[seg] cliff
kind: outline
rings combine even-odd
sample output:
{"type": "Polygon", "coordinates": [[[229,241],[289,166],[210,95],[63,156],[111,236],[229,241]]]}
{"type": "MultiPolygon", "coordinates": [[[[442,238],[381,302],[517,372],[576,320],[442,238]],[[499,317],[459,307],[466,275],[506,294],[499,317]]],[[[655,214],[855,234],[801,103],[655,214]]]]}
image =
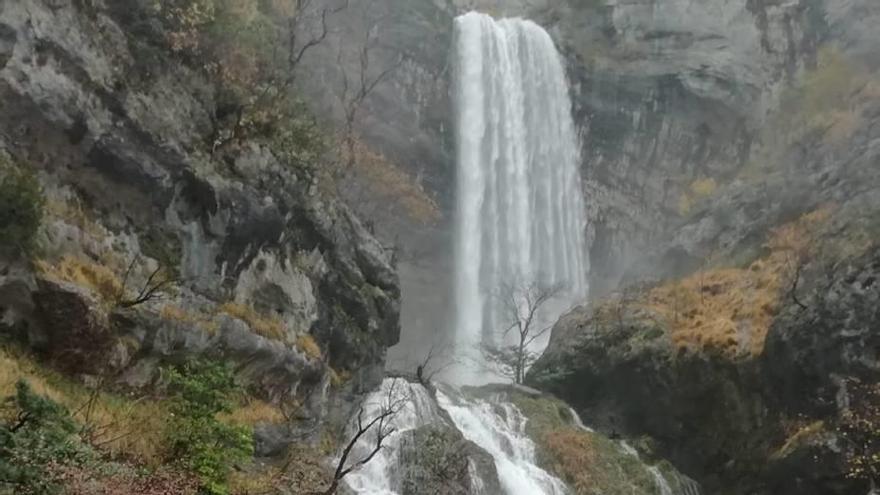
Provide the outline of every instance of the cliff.
{"type": "MultiPolygon", "coordinates": [[[[382,379],[386,349],[399,340],[400,288],[391,255],[319,177],[326,164],[316,157],[309,163],[295,160],[265,139],[242,139],[230,145],[217,146],[224,101],[220,81],[169,48],[167,21],[145,2],[25,1],[0,4],[0,151],[5,179],[23,174],[37,178],[42,217],[33,248],[23,255],[12,238],[6,236],[1,281],[4,345],[25,345],[57,368],[112,390],[149,394],[166,380],[166,368],[204,356],[230,364],[240,385],[274,409],[299,404],[297,415],[257,422],[256,455],[275,455],[302,433],[319,440],[331,400],[335,405],[327,421],[344,421],[354,396],[377,385],[382,379]]],[[[15,188],[5,188],[3,201],[8,205],[15,188]]]]}

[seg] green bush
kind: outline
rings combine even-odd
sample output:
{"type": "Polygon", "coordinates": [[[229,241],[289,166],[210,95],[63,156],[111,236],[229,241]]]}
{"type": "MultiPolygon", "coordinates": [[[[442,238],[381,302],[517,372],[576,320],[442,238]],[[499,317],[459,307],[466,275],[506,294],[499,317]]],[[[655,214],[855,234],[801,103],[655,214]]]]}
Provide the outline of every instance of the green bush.
{"type": "Polygon", "coordinates": [[[3,490],[11,489],[13,493],[39,495],[59,493],[60,488],[47,473],[50,467],[61,465],[82,465],[92,458],[93,452],[78,437],[79,428],[66,408],[48,398],[34,393],[26,381],[19,381],[16,385],[16,395],[5,398],[2,409],[2,424],[0,428],[0,493],[7,493],[3,490]]]}
{"type": "Polygon", "coordinates": [[[2,177],[0,181],[0,247],[8,253],[17,254],[30,254],[36,246],[36,238],[43,218],[45,202],[40,184],[32,171],[14,166],[8,159],[0,157],[0,173],[2,177]]]}
{"type": "Polygon", "coordinates": [[[234,403],[233,399],[240,391],[235,383],[232,369],[228,365],[207,360],[193,362],[181,367],[168,370],[169,388],[172,394],[173,423],[169,429],[169,457],[199,476],[204,493],[215,495],[224,495],[228,493],[227,480],[231,467],[235,464],[249,460],[253,454],[252,431],[247,427],[228,425],[218,421],[218,414],[231,412],[234,403]]]}

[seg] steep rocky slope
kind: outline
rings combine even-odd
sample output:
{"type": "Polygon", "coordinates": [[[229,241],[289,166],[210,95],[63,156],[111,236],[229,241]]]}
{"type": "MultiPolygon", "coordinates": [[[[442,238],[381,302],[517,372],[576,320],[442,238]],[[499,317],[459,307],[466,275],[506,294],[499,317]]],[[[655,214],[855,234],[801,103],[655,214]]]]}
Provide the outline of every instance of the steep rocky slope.
{"type": "MultiPolygon", "coordinates": [[[[557,323],[547,352],[530,376],[534,383],[568,399],[590,424],[640,441],[643,449],[660,453],[701,482],[709,493],[867,493],[873,467],[863,460],[876,447],[851,424],[870,425],[877,375],[873,347],[878,316],[871,303],[877,296],[873,273],[878,231],[877,61],[873,51],[880,41],[864,24],[879,13],[870,2],[653,2],[588,2],[570,8],[591,11],[595,16],[556,15],[556,36],[569,51],[584,136],[584,170],[588,203],[593,205],[595,236],[591,257],[594,302],[574,310],[557,323]],[[565,29],[580,22],[580,32],[565,29]]],[[[535,5],[537,16],[543,11],[551,24],[558,6],[535,5]]]]}
{"type": "MultiPolygon", "coordinates": [[[[318,184],[312,169],[287,162],[262,142],[245,142],[219,150],[209,145],[217,124],[219,96],[217,82],[182,63],[166,49],[163,28],[144,2],[33,1],[0,3],[0,147],[6,175],[22,169],[37,176],[45,197],[45,214],[34,254],[24,258],[11,251],[4,256],[0,291],[3,295],[3,335],[40,351],[59,368],[104,382],[108,386],[147,387],[154,383],[162,366],[205,355],[233,362],[239,379],[257,396],[276,405],[296,403],[303,406],[296,418],[258,430],[257,454],[274,454],[307,424],[313,435],[326,414],[328,401],[373,388],[382,379],[386,349],[398,341],[400,288],[390,255],[343,203],[318,184]]],[[[337,421],[344,417],[348,409],[336,407],[337,421]]]]}
{"type": "MultiPolygon", "coordinates": [[[[710,493],[807,493],[844,493],[865,488],[844,476],[851,453],[835,439],[852,413],[843,384],[848,380],[875,381],[869,334],[876,316],[859,308],[874,295],[869,258],[877,233],[878,183],[877,128],[878,108],[877,4],[867,1],[810,0],[737,2],[684,0],[507,1],[481,0],[434,2],[443,12],[432,18],[441,32],[454,15],[472,7],[499,15],[524,15],[547,27],[565,54],[574,95],[576,119],[582,130],[584,192],[590,209],[592,297],[612,299],[574,310],[556,326],[550,349],[532,377],[578,406],[586,418],[610,432],[653,437],[644,448],[655,449],[704,482],[710,493]],[[866,274],[858,302],[844,295],[838,308],[835,288],[849,283],[840,270],[866,274]],[[800,240],[780,240],[776,234],[812,214],[821,219],[816,227],[794,229],[800,240]],[[814,465],[809,448],[828,445],[814,465]]],[[[444,252],[420,258],[424,273],[445,273],[444,252]]],[[[409,302],[419,308],[433,300],[433,286],[409,302]]],[[[428,322],[422,334],[438,331],[428,322]]]]}

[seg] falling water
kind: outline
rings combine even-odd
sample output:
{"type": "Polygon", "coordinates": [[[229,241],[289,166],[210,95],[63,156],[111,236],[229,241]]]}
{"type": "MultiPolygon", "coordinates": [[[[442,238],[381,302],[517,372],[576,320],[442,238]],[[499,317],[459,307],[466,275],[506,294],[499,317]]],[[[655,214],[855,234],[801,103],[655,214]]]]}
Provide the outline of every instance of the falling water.
{"type": "Polygon", "coordinates": [[[487,451],[494,459],[502,489],[506,495],[563,495],[567,493],[565,484],[536,465],[535,445],[525,432],[526,418],[513,404],[507,402],[493,403],[480,399],[472,398],[447,390],[447,393],[437,391],[437,399],[441,407],[448,412],[457,427],[465,437],[487,451]]]}
{"type": "MultiPolygon", "coordinates": [[[[402,379],[391,378],[384,380],[380,388],[366,397],[361,406],[362,416],[367,421],[376,417],[386,408],[393,407],[399,411],[391,417],[389,427],[395,430],[383,443],[384,447],[375,457],[345,478],[346,483],[356,493],[364,495],[396,495],[399,481],[395,475],[398,471],[398,456],[401,436],[409,431],[425,425],[442,421],[436,401],[422,385],[410,383],[402,379]]],[[[373,431],[369,431],[355,447],[352,453],[352,459],[364,459],[375,446],[376,426],[373,431]]],[[[356,418],[353,418],[349,429],[356,429],[356,418]]]]}
{"type": "MultiPolygon", "coordinates": [[[[562,61],[549,35],[533,22],[517,19],[495,20],[486,15],[471,12],[456,19],[455,32],[457,123],[457,183],[455,299],[455,337],[457,353],[478,350],[484,342],[496,343],[502,321],[502,302],[494,295],[504,285],[560,287],[565,288],[542,317],[552,321],[571,303],[587,295],[584,229],[586,225],[579,172],[579,152],[562,61]]],[[[564,483],[536,465],[535,446],[525,433],[526,418],[513,404],[472,397],[450,386],[436,391],[437,406],[431,409],[422,386],[408,384],[405,392],[417,398],[416,407],[394,418],[394,425],[401,433],[429,423],[444,421],[436,410],[438,406],[465,437],[493,456],[502,490],[506,495],[564,495],[567,491],[564,483]]],[[[395,433],[376,457],[346,482],[357,493],[365,495],[395,495],[398,485],[400,439],[395,433]]],[[[388,400],[390,381],[386,380],[382,388],[367,399],[367,404],[388,400]]],[[[471,366],[462,375],[451,377],[458,382],[475,382],[471,366]]],[[[483,480],[474,475],[471,493],[480,493],[483,480]]],[[[357,448],[369,452],[369,438],[357,448]]],[[[480,361],[479,352],[464,357],[480,361]]]]}
{"type": "Polygon", "coordinates": [[[455,303],[456,307],[455,331],[457,348],[473,350],[497,338],[499,327],[503,326],[502,303],[495,295],[499,287],[512,284],[533,284],[565,287],[565,306],[586,294],[587,289],[584,230],[586,224],[579,171],[579,148],[572,116],[567,84],[561,58],[547,32],[531,21],[516,19],[495,20],[487,15],[471,13],[456,18],[455,32],[457,123],[457,182],[455,303]]]}
{"type": "MultiPolygon", "coordinates": [[[[358,495],[399,495],[401,483],[400,474],[404,468],[405,460],[400,457],[401,439],[406,432],[431,424],[444,424],[448,417],[463,436],[488,452],[494,460],[503,495],[563,495],[567,493],[564,483],[538,466],[533,442],[526,434],[526,418],[513,404],[476,398],[452,386],[443,386],[435,391],[436,400],[425,387],[397,378],[387,378],[379,389],[367,396],[362,405],[362,418],[373,419],[391,404],[399,404],[399,409],[386,428],[395,430],[383,443],[383,448],[370,461],[348,475],[344,482],[358,495]]],[[[370,431],[356,444],[350,459],[362,459],[374,449],[377,431],[370,431]]],[[[472,485],[468,493],[482,494],[483,480],[472,470],[472,485]]],[[[356,429],[357,421],[355,415],[349,430],[356,429]]]]}

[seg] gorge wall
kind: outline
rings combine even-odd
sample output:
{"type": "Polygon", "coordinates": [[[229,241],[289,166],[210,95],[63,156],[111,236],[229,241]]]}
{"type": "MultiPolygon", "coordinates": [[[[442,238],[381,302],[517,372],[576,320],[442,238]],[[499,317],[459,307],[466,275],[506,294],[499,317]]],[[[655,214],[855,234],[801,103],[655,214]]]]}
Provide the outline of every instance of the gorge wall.
{"type": "MultiPolygon", "coordinates": [[[[873,384],[876,378],[870,329],[876,326],[876,313],[861,311],[876,294],[870,257],[878,231],[877,87],[879,6],[867,1],[812,0],[727,2],[694,0],[488,1],[432,3],[433,22],[450,24],[452,15],[474,8],[501,16],[524,15],[548,29],[566,56],[582,143],[584,190],[590,221],[591,304],[575,310],[557,324],[549,352],[533,376],[534,382],[573,402],[586,419],[610,433],[650,437],[647,442],[714,493],[848,493],[865,487],[845,478],[845,459],[853,453],[839,446],[843,418],[851,411],[843,383],[853,379],[873,384]],[[828,300],[842,301],[837,315],[828,300]]],[[[442,330],[418,323],[419,308],[436,307],[449,253],[440,249],[418,257],[422,282],[404,303],[404,325],[410,335],[429,336],[442,330]]],[[[449,246],[442,221],[427,236],[429,246],[449,246]]],[[[442,128],[434,127],[436,149],[450,149],[442,128]]],[[[449,197],[441,180],[425,187],[439,198],[449,197]]],[[[450,174],[448,159],[435,176],[450,174]]],[[[431,59],[441,60],[437,46],[431,59]]]]}
{"type": "Polygon", "coordinates": [[[846,476],[860,454],[843,436],[853,411],[872,410],[875,393],[855,392],[877,384],[877,211],[880,206],[880,85],[877,81],[880,5],[870,0],[376,0],[366,12],[353,7],[334,14],[329,39],[303,61],[302,90],[328,123],[344,121],[343,73],[357,77],[363,43],[373,46],[369,76],[393,69],[367,97],[354,124],[372,156],[395,167],[352,171],[339,197],[321,187],[313,168],[299,166],[256,139],[216,148],[218,120],[228,112],[216,82],[160,47],[167,34],[141,1],[9,0],[0,4],[0,151],[4,161],[35,171],[47,199],[38,264],[5,255],[0,276],[4,337],[34,349],[60,366],[72,363],[86,381],[108,369],[120,387],[139,389],[160,379],[162,365],[196,355],[218,355],[230,361],[260,399],[277,405],[289,399],[302,406],[295,417],[257,428],[257,453],[270,455],[302,436],[320,439],[314,424],[346,415],[355,397],[379,384],[390,345],[393,366],[411,371],[448,316],[453,171],[448,57],[454,16],[470,8],[531,18],[546,28],[565,55],[581,140],[584,199],[588,208],[592,301],[564,316],[554,329],[549,349],[529,380],[571,402],[589,424],[612,436],[634,438],[644,458],[665,457],[712,494],[866,493],[866,478],[846,476]],[[174,292],[135,307],[119,307],[107,299],[147,284],[160,267],[173,272],[174,292]],[[371,189],[389,182],[400,188],[371,189]]]}
{"type": "MultiPolygon", "coordinates": [[[[489,1],[377,2],[376,11],[389,14],[395,21],[376,28],[401,43],[381,43],[381,57],[401,62],[394,75],[370,96],[360,124],[364,137],[392,158],[437,206],[439,214],[427,222],[415,222],[401,209],[378,208],[366,197],[360,196],[361,212],[377,227],[380,237],[401,245],[401,273],[405,284],[404,325],[414,329],[412,335],[430,335],[443,331],[432,324],[449,304],[440,294],[449,293],[450,222],[453,175],[448,86],[452,17],[472,8],[502,16],[525,16],[547,28],[566,57],[582,144],[584,191],[591,221],[586,237],[591,240],[592,294],[596,297],[615,291],[621,280],[660,277],[693,269],[720,243],[728,245],[750,235],[744,231],[719,242],[720,231],[705,228],[697,217],[702,203],[723,186],[781,169],[790,136],[804,124],[783,121],[804,77],[827,59],[870,72],[877,66],[871,22],[878,15],[874,6],[861,2],[805,0],[799,1],[706,2],[681,0],[621,1],[569,1],[529,0],[510,2],[489,1]]],[[[800,207],[801,196],[787,189],[787,206],[755,214],[772,223],[800,207]]],[[[314,59],[321,86],[335,79],[326,73],[337,72],[332,51],[314,59]]],[[[823,111],[797,115],[800,120],[821,119],[823,111]]],[[[787,178],[800,182],[805,175],[789,169],[787,178]]],[[[807,183],[804,190],[809,197],[815,188],[807,183]]]]}
{"type": "Polygon", "coordinates": [[[37,177],[45,199],[45,215],[32,261],[4,250],[0,291],[3,295],[3,341],[23,344],[61,369],[113,389],[140,390],[162,382],[162,368],[207,355],[233,365],[238,378],[257,399],[278,408],[296,403],[299,411],[293,419],[261,422],[254,437],[257,456],[276,455],[296,439],[321,439],[323,422],[343,422],[359,394],[378,385],[383,378],[386,349],[398,341],[400,288],[392,257],[342,201],[319,185],[312,169],[293,162],[257,139],[211,149],[221,101],[219,84],[167,52],[165,31],[151,7],[138,2],[34,1],[0,3],[0,147],[4,178],[20,169],[37,177]]]}

